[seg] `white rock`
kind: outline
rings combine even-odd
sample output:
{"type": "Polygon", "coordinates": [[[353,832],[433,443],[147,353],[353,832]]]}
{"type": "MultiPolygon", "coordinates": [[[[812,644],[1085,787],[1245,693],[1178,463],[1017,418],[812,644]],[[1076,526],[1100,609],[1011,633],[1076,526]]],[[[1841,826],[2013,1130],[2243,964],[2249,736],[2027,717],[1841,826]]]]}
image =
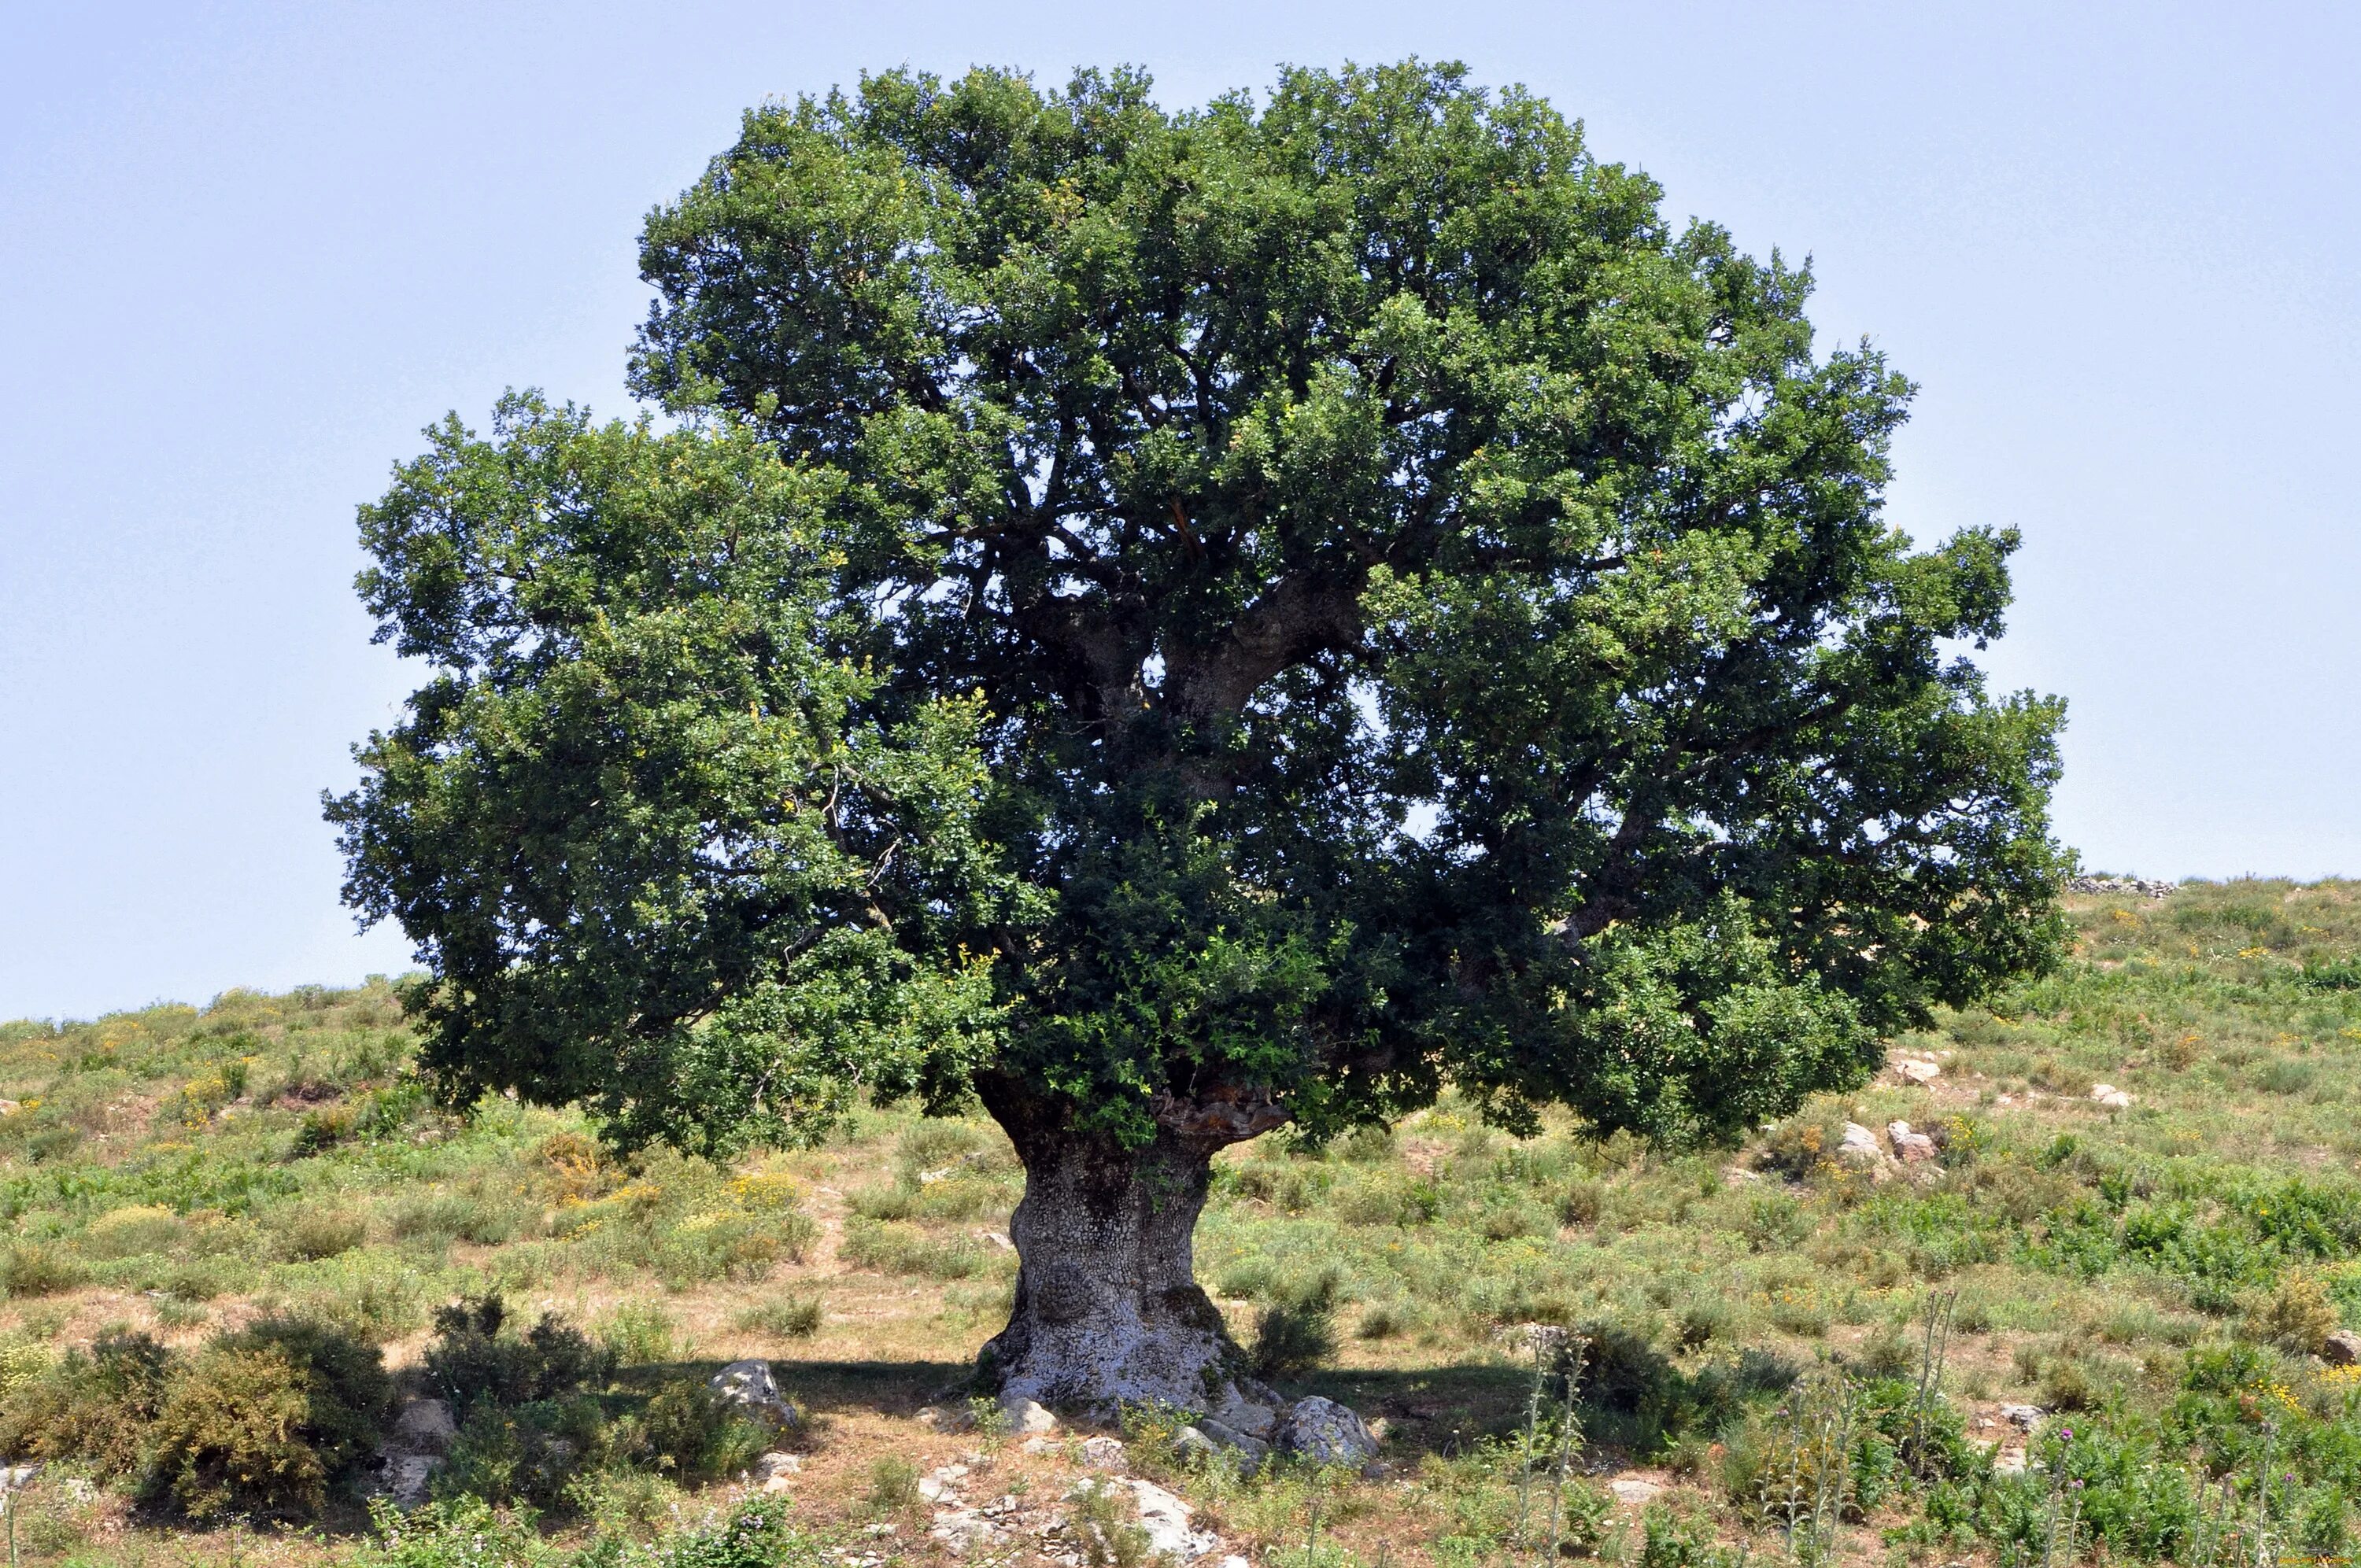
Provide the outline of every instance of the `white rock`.
{"type": "Polygon", "coordinates": [[[1905,1082],[1923,1086],[1940,1077],[1942,1069],[1938,1063],[1926,1058],[1904,1058],[1895,1060],[1893,1065],[1896,1076],[1905,1082]]]}
{"type": "Polygon", "coordinates": [[[442,1466],[444,1461],[435,1455],[394,1455],[386,1462],[384,1484],[385,1494],[396,1508],[406,1513],[415,1509],[426,1501],[433,1476],[442,1466]]]}
{"type": "Polygon", "coordinates": [[[1060,1445],[1056,1440],[1048,1436],[1037,1435],[1027,1438],[1020,1446],[1022,1453],[1036,1455],[1049,1453],[1058,1450],[1060,1445]]]}
{"type": "Polygon", "coordinates": [[[1273,1406],[1244,1398],[1234,1388],[1224,1389],[1224,1398],[1221,1406],[1209,1413],[1216,1420],[1234,1431],[1268,1442],[1279,1423],[1279,1411],[1273,1406]]]}
{"type": "Polygon", "coordinates": [[[1214,1568],[1253,1568],[1246,1557],[1236,1554],[1231,1554],[1221,1558],[1214,1568]]]}
{"type": "Polygon", "coordinates": [[[1295,1403],[1279,1434],[1278,1446],[1323,1464],[1334,1464],[1358,1467],[1377,1458],[1378,1444],[1357,1414],[1336,1402],[1314,1396],[1295,1403]]]}
{"type": "Polygon", "coordinates": [[[38,1463],[0,1467],[0,1493],[12,1493],[23,1489],[41,1474],[44,1465],[38,1463]]]}
{"type": "Polygon", "coordinates": [[[766,1482],[783,1475],[798,1474],[803,1469],[800,1456],[787,1453],[774,1451],[765,1453],[757,1459],[752,1467],[752,1473],[759,1479],[766,1482]]]}
{"type": "Polygon", "coordinates": [[[1907,1164],[1932,1162],[1939,1158],[1939,1150],[1930,1136],[1914,1131],[1906,1121],[1897,1121],[1890,1123],[1886,1130],[1888,1139],[1896,1157],[1907,1164]]]}
{"type": "Polygon", "coordinates": [[[1220,1547],[1219,1537],[1191,1528],[1191,1508],[1177,1496],[1150,1482],[1135,1478],[1113,1483],[1131,1489],[1142,1530],[1147,1533],[1151,1552],[1170,1556],[1182,1563],[1191,1563],[1220,1547]]]}
{"type": "Polygon", "coordinates": [[[1125,1444],[1119,1440],[1111,1436],[1100,1435],[1084,1440],[1081,1446],[1082,1463],[1091,1469],[1121,1475],[1127,1469],[1127,1455],[1125,1444]]]}
{"type": "Polygon", "coordinates": [[[1031,1399],[1022,1399],[1005,1404],[1003,1408],[1008,1418],[1012,1432],[1027,1435],[1047,1434],[1058,1431],[1058,1418],[1043,1406],[1031,1399]]]}
{"type": "Polygon", "coordinates": [[[2023,1448],[2005,1449],[1993,1458],[1993,1472],[1998,1475],[2015,1475],[2024,1473],[2027,1464],[2026,1455],[2023,1448]]]}
{"type": "Polygon", "coordinates": [[[2110,1084],[2099,1083],[2092,1086],[2088,1098],[2107,1109],[2127,1109],[2133,1102],[2132,1096],[2110,1084]]]}
{"type": "Polygon", "coordinates": [[[2003,1403],[1999,1408],[1999,1414],[2004,1420],[2022,1431],[2030,1431],[2037,1425],[2043,1413],[2038,1407],[2026,1404],[2003,1403]]]}
{"type": "Polygon", "coordinates": [[[2338,1330],[2329,1334],[2322,1344],[2321,1354],[2330,1365],[2344,1366],[2361,1365],[2361,1334],[2350,1330],[2338,1330]]]}
{"type": "Polygon", "coordinates": [[[999,1545],[1008,1539],[1005,1531],[975,1509],[962,1508],[953,1508],[938,1512],[929,1529],[929,1536],[941,1542],[953,1558],[963,1557],[977,1547],[999,1545]]]}
{"type": "Polygon", "coordinates": [[[713,1376],[708,1385],[728,1402],[784,1428],[800,1423],[801,1416],[777,1386],[769,1361],[750,1358],[730,1364],[713,1376]]]}
{"type": "Polygon", "coordinates": [[[1884,1155],[1874,1134],[1868,1127],[1847,1121],[1839,1146],[1834,1152],[1836,1158],[1853,1164],[1879,1165],[1883,1163],[1884,1155]]]}
{"type": "Polygon", "coordinates": [[[1661,1484],[1641,1477],[1632,1476],[1620,1478],[1609,1482],[1608,1489],[1620,1505],[1633,1507],[1642,1506],[1657,1497],[1664,1489],[1661,1484]]]}

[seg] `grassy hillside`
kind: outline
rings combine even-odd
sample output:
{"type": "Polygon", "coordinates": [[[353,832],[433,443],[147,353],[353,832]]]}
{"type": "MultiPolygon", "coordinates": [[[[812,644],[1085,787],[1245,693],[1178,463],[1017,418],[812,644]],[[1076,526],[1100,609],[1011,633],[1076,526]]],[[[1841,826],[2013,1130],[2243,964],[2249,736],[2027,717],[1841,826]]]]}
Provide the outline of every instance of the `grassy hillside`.
{"type": "MultiPolygon", "coordinates": [[[[1191,1497],[1228,1549],[1287,1568],[1534,1561],[1553,1550],[1667,1568],[1761,1556],[1937,1563],[2113,1556],[2193,1563],[2341,1549],[2361,1485],[2361,1372],[2325,1364],[2332,1332],[2361,1322],[2361,884],[2246,882],[2073,901],[2081,940],[2070,970],[1893,1048],[1941,1068],[1924,1086],[1891,1072],[1729,1151],[1671,1157],[1560,1124],[1522,1141],[1478,1126],[1454,1103],[1320,1152],[1270,1139],[1227,1155],[1199,1237],[1199,1274],[1284,1391],[1327,1393],[1383,1421],[1385,1475],[1235,1474],[1190,1463],[1155,1412],[1132,1422],[1131,1465],[1191,1497]],[[1883,1130],[1900,1120],[1941,1145],[1904,1164],[1883,1130]],[[1847,1122],[1876,1134],[1875,1163],[1844,1154],[1847,1122]],[[2002,1407],[2041,1409],[2028,1433],[2002,1407]]],[[[944,1561],[916,1474],[972,1453],[1016,1520],[1060,1513],[1079,1454],[924,1423],[1005,1312],[1015,1266],[1004,1233],[1022,1178],[991,1125],[870,1111],[831,1145],[722,1168],[664,1155],[619,1166],[577,1118],[498,1102],[455,1122],[403,1079],[408,1043],[392,992],[379,986],[151,1009],[71,1025],[0,1025],[0,1193],[9,1240],[0,1256],[0,1432],[101,1419],[38,1405],[69,1351],[91,1388],[126,1330],[153,1335],[185,1387],[258,1353],[251,1323],[314,1322],[377,1346],[401,1379],[419,1381],[439,1306],[496,1289],[522,1321],[552,1312],[610,1355],[570,1398],[515,1408],[441,1482],[542,1504],[548,1550],[609,1563],[749,1493],[727,1439],[666,1439],[694,1382],[723,1360],[765,1355],[807,1410],[786,1553],[944,1561]]],[[[325,1485],[305,1527],[242,1523],[156,1481],[153,1428],[138,1427],[115,1454],[60,1460],[22,1501],[18,1540],[27,1561],[94,1563],[376,1561],[357,1505],[325,1485]]],[[[1132,1543],[1070,1520],[1045,1549],[1118,1563],[1132,1543]]],[[[675,1561],[754,1562],[711,1546],[675,1541],[675,1561]]],[[[1043,1543],[1015,1526],[995,1554],[1028,1561],[1043,1543]]],[[[413,1541],[414,1564],[467,1560],[413,1541]]]]}

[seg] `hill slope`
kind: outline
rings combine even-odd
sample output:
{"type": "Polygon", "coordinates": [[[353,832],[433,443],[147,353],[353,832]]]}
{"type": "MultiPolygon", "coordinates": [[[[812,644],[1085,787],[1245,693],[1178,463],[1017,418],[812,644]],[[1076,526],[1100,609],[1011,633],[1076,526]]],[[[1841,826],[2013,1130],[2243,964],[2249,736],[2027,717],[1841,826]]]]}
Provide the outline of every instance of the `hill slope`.
{"type": "MultiPolygon", "coordinates": [[[[1740,1150],[1673,1157],[1561,1125],[1522,1141],[1478,1126],[1455,1103],[1319,1152],[1268,1139],[1227,1156],[1199,1237],[1198,1272],[1284,1391],[1327,1393],[1383,1421],[1387,1475],[1364,1479],[1275,1468],[1252,1481],[1190,1464],[1155,1417],[1134,1423],[1132,1464],[1194,1498],[1228,1549],[1303,1568],[1399,1559],[1456,1564],[1563,1548],[1670,1567],[1734,1548],[1933,1561],[2092,1551],[2185,1562],[2340,1546],[2361,1481],[2361,1374],[2326,1365],[2361,1319],[2361,885],[2245,882],[2072,901],[2081,941],[2068,970],[1894,1047],[1894,1060],[1934,1063],[1819,1104],[1740,1150]],[[1579,1442],[1553,1435],[1563,1383],[1536,1384],[1533,1347],[1556,1355],[1580,1345],[1579,1442]]],[[[923,1562],[948,1553],[895,1465],[950,1463],[979,1441],[914,1422],[1001,1321],[1015,1269],[1004,1232],[1022,1176],[991,1125],[870,1110],[837,1142],[723,1168],[666,1156],[617,1166],[577,1117],[496,1102],[463,1123],[440,1115],[402,1075],[409,1042],[391,990],[379,986],[151,1009],[66,1026],[0,1025],[0,1206],[10,1237],[0,1260],[0,1383],[29,1387],[50,1355],[128,1327],[183,1356],[262,1315],[294,1314],[365,1338],[414,1382],[435,1307],[487,1289],[582,1326],[618,1353],[609,1417],[726,1359],[766,1355],[813,1416],[788,1492],[813,1535],[923,1562]]],[[[34,1562],[331,1561],[365,1551],[357,1507],[330,1498],[323,1538],[168,1520],[124,1501],[136,1478],[77,1497],[69,1460],[28,1494],[23,1522],[34,1562]]],[[[556,1541],[654,1530],[676,1497],[617,1446],[604,1492],[557,1490],[556,1541]]],[[[1013,1497],[1069,1483],[1077,1453],[987,1445],[1013,1497]]]]}

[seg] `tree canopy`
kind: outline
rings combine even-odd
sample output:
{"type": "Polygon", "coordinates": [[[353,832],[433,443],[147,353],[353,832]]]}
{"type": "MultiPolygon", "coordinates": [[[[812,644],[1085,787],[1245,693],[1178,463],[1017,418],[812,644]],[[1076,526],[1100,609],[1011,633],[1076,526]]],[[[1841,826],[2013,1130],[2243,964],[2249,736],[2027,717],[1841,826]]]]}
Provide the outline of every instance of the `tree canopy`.
{"type": "Polygon", "coordinates": [[[332,803],[363,915],[400,920],[429,964],[427,1063],[455,1099],[499,1089],[600,1106],[619,1137],[717,1149],[810,1133],[855,1091],[982,1101],[1005,1124],[1141,1148],[1164,1132],[1217,1143],[1292,1122],[1312,1135],[1398,1114],[1455,1084],[1510,1126],[1549,1103],[1675,1144],[1723,1137],[1866,1075],[1885,1036],[2056,958],[2062,855],[2047,828],[2061,705],[1989,692],[1971,654],[2001,631],[2015,533],[1977,528],[1921,549],[1883,520],[1890,446],[1911,390],[1871,345],[1815,350],[1806,269],[1744,257],[1720,227],[1668,222],[1646,176],[1600,159],[1546,102],[1415,63],[1283,73],[1271,91],[1168,112],[1140,74],[1081,72],[1060,92],[1005,72],[870,77],[856,93],[760,107],[693,188],[647,220],[641,267],[657,291],[631,369],[665,422],[615,424],[516,397],[481,438],[452,421],[361,519],[380,635],[434,667],[401,724],[365,743],[361,785],[332,803]]]}

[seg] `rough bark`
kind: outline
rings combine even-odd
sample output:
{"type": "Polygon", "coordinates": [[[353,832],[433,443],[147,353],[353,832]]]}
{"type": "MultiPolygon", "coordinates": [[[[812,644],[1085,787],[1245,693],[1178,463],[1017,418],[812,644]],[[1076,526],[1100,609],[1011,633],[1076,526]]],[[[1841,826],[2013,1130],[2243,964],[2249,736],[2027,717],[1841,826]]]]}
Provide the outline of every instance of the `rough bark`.
{"type": "Polygon", "coordinates": [[[1135,1148],[1101,1135],[1081,1135],[1015,1096],[986,1094],[986,1102],[1010,1134],[1027,1170],[1026,1190],[1009,1227],[1021,1263],[1010,1323],[985,1346],[982,1358],[1004,1401],[1032,1399],[1049,1406],[1107,1412],[1125,1403],[1153,1402],[1193,1409],[1218,1409],[1236,1402],[1236,1352],[1217,1309],[1193,1277],[1193,1231],[1208,1191],[1212,1157],[1219,1147],[1274,1126],[1283,1116],[1267,1103],[1240,1099],[1165,1103],[1153,1141],[1135,1148]]]}

